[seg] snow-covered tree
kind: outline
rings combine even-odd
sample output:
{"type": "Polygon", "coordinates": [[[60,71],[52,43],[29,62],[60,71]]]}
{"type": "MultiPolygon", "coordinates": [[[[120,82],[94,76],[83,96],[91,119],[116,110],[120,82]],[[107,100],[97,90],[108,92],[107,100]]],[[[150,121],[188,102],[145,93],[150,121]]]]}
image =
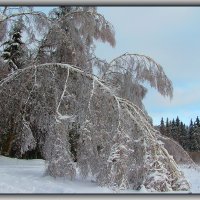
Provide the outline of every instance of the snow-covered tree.
{"type": "Polygon", "coordinates": [[[92,67],[90,59],[91,59],[94,53],[94,40],[100,40],[103,42],[108,42],[110,45],[115,46],[115,42],[114,31],[113,26],[99,13],[95,7],[61,6],[52,10],[49,15],[49,19],[51,20],[52,24],[48,32],[42,40],[39,47],[37,58],[39,63],[51,63],[49,62],[65,63],[78,66],[88,72],[92,72],[92,67]]]}
{"type": "Polygon", "coordinates": [[[80,135],[78,143],[77,164],[83,177],[91,174],[95,177],[98,184],[115,188],[131,188],[138,189],[144,185],[148,190],[154,191],[187,190],[188,186],[181,173],[178,169],[175,162],[170,156],[162,143],[158,142],[157,133],[149,122],[148,118],[144,112],[138,106],[127,100],[117,96],[113,92],[111,88],[94,76],[89,74],[85,75],[83,70],[64,64],[43,64],[45,65],[32,66],[18,71],[0,83],[0,93],[3,97],[1,100],[0,109],[1,113],[0,120],[1,135],[8,133],[12,130],[13,142],[15,145],[10,144],[12,151],[18,152],[18,155],[28,148],[30,150],[39,145],[42,155],[48,164],[47,173],[53,176],[65,176],[73,179],[75,176],[75,166],[70,149],[69,134],[73,127],[73,123],[78,124],[78,132],[80,135]],[[83,88],[78,87],[80,83],[85,83],[83,88]],[[15,109],[11,110],[11,106],[15,104],[15,109]],[[8,124],[15,124],[14,127],[8,124]],[[16,105],[16,101],[21,102],[16,105]],[[21,137],[21,143],[18,142],[21,137]]]}
{"type": "Polygon", "coordinates": [[[15,70],[26,67],[27,62],[28,58],[26,46],[24,44],[21,39],[22,35],[22,33],[23,25],[21,21],[22,19],[18,20],[20,21],[15,22],[13,28],[10,33],[10,39],[2,44],[5,46],[2,56],[5,62],[7,62],[9,65],[10,70],[14,71],[15,70]]]}
{"type": "Polygon", "coordinates": [[[161,66],[149,57],[144,55],[126,53],[114,59],[109,63],[94,58],[94,63],[99,66],[100,70],[100,77],[108,83],[119,96],[137,104],[141,109],[145,110],[141,100],[145,97],[147,90],[142,84],[146,81],[160,93],[164,96],[169,96],[171,99],[173,95],[173,87],[171,82],[165,74],[161,66]]]}
{"type": "MultiPolygon", "coordinates": [[[[179,170],[175,162],[164,147],[163,143],[158,140],[158,133],[153,127],[142,103],[147,89],[141,84],[145,81],[149,82],[151,86],[158,90],[162,95],[172,97],[173,88],[171,82],[165,74],[162,67],[152,59],[144,55],[134,54],[123,54],[109,63],[103,62],[93,55],[93,40],[98,39],[111,44],[115,44],[113,28],[93,7],[61,7],[51,11],[51,18],[44,19],[51,22],[39,42],[35,65],[31,65],[33,60],[30,60],[30,65],[25,68],[18,70],[0,82],[0,131],[0,138],[9,139],[6,143],[2,142],[2,154],[10,155],[12,151],[17,157],[22,157],[25,151],[37,148],[47,162],[47,174],[54,176],[64,176],[73,179],[76,175],[75,167],[78,167],[82,176],[86,177],[91,173],[99,185],[120,189],[130,188],[137,189],[145,187],[150,191],[188,190],[189,186],[183,175],[179,170]],[[75,143],[71,140],[75,125],[78,137],[76,155],[72,152],[72,147],[75,143]],[[99,73],[95,76],[91,72],[94,67],[98,68],[99,73]],[[76,156],[77,164],[74,163],[74,156],[76,156]]],[[[41,14],[30,11],[30,15],[38,16],[41,20],[41,14]]],[[[1,23],[11,18],[7,15],[1,23]]],[[[19,15],[13,14],[12,17],[19,15]]]]}
{"type": "Polygon", "coordinates": [[[49,27],[50,22],[46,14],[40,11],[35,11],[33,7],[29,6],[2,6],[0,9],[0,43],[1,41],[0,50],[1,55],[0,58],[1,67],[0,65],[0,79],[6,77],[10,72],[15,70],[18,68],[23,68],[35,62],[36,57],[37,53],[37,46],[39,45],[41,38],[43,38],[49,27]]]}

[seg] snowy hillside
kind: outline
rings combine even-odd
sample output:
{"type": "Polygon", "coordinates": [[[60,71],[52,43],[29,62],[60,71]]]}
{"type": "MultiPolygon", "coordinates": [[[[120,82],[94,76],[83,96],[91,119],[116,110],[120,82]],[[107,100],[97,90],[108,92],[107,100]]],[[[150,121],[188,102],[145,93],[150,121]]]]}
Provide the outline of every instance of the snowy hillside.
{"type": "MultiPolygon", "coordinates": [[[[73,181],[67,180],[63,178],[57,178],[55,179],[49,176],[44,175],[45,168],[45,164],[44,160],[22,160],[9,158],[1,156],[0,157],[0,193],[119,193],[117,192],[124,193],[145,193],[146,191],[144,188],[139,191],[132,190],[118,191],[114,191],[110,189],[104,187],[100,187],[96,185],[92,179],[82,180],[79,176],[73,181]]],[[[196,170],[191,168],[187,168],[186,166],[181,166],[181,168],[184,172],[187,178],[191,184],[191,193],[200,193],[200,170],[196,170]]]]}

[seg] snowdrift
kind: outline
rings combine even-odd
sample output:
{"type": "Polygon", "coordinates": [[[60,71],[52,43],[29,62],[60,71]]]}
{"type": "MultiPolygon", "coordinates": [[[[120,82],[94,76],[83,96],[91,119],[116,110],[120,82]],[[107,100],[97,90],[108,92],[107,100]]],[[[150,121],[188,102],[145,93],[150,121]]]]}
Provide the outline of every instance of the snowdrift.
{"type": "Polygon", "coordinates": [[[1,153],[5,155],[13,152],[19,158],[26,152],[36,148],[40,149],[42,155],[48,163],[47,172],[50,175],[56,177],[67,177],[73,180],[76,175],[76,167],[80,167],[80,172],[83,177],[87,177],[89,173],[94,176],[97,183],[101,186],[106,186],[113,188],[125,189],[129,188],[137,190],[144,187],[149,191],[183,191],[189,189],[189,185],[173,159],[165,148],[164,143],[158,140],[157,132],[149,122],[145,113],[138,107],[132,103],[124,99],[118,97],[105,83],[94,76],[87,74],[76,67],[65,64],[43,64],[45,65],[33,66],[19,70],[0,82],[0,131],[1,153]],[[77,162],[74,162],[69,141],[69,134],[72,129],[75,129],[75,133],[79,136],[77,154],[77,162]],[[7,146],[4,145],[4,138],[7,138],[6,142],[7,146]]]}

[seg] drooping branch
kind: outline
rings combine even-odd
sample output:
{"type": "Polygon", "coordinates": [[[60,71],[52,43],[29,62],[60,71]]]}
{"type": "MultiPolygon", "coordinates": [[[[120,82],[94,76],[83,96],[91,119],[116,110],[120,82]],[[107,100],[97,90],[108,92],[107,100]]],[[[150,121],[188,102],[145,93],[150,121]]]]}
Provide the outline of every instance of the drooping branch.
{"type": "Polygon", "coordinates": [[[173,87],[171,82],[166,75],[163,70],[163,69],[160,64],[156,63],[153,59],[147,56],[138,54],[132,54],[126,53],[114,59],[109,63],[109,67],[108,71],[106,75],[109,77],[109,76],[113,77],[114,73],[124,74],[130,74],[132,77],[133,81],[144,82],[144,81],[148,81],[151,86],[158,90],[159,93],[164,96],[169,96],[171,99],[173,96],[173,87]]]}
{"type": "MultiPolygon", "coordinates": [[[[87,175],[90,171],[97,179],[98,184],[123,189],[131,187],[135,189],[142,185],[151,191],[187,190],[189,187],[182,174],[179,170],[175,162],[158,139],[158,132],[153,128],[143,110],[133,103],[125,99],[118,97],[116,93],[107,84],[91,74],[87,74],[82,70],[76,67],[67,64],[53,63],[33,66],[18,70],[9,77],[0,82],[0,94],[4,94],[0,101],[0,109],[2,117],[0,117],[0,128],[5,131],[9,125],[5,119],[9,118],[15,114],[17,120],[22,118],[23,119],[13,123],[23,128],[23,136],[30,134],[28,141],[23,137],[24,149],[35,147],[35,141],[40,140],[45,158],[49,161],[48,171],[51,176],[75,176],[75,166],[70,151],[70,145],[68,141],[69,133],[73,123],[76,123],[80,136],[78,152],[77,165],[80,167],[81,173],[87,175]],[[23,117],[20,112],[25,103],[26,108],[23,112],[23,117]],[[67,116],[77,116],[73,122],[67,116]],[[15,112],[8,109],[13,103],[15,112]],[[36,81],[38,86],[33,90],[36,81]],[[8,100],[6,106],[1,106],[8,100]],[[22,105],[15,103],[20,101],[22,105]],[[45,139],[41,141],[43,134],[45,139]],[[19,89],[16,94],[16,88],[21,88],[19,89]],[[159,175],[159,180],[155,175],[159,175]],[[7,94],[4,92],[7,88],[7,94]],[[58,118],[61,116],[62,120],[58,118]]],[[[18,136],[22,134],[19,127],[16,131],[18,136]]]]}

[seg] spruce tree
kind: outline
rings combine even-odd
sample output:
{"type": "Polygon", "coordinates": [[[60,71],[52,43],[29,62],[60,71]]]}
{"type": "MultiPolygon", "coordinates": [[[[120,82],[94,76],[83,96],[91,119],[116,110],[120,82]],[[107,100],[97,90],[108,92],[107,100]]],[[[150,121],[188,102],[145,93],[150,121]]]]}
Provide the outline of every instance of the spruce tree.
{"type": "Polygon", "coordinates": [[[177,116],[176,120],[169,121],[169,120],[167,117],[165,124],[163,118],[161,118],[160,129],[160,133],[175,140],[176,141],[187,151],[200,151],[200,142],[200,122],[198,116],[193,124],[192,118],[189,126],[187,126],[180,120],[178,116],[177,116]]]}
{"type": "Polygon", "coordinates": [[[176,132],[177,128],[176,130],[176,124],[174,118],[171,123],[171,135],[174,140],[176,140],[176,132]]]}
{"type": "Polygon", "coordinates": [[[159,128],[160,132],[162,135],[166,135],[165,130],[165,126],[164,121],[162,116],[160,126],[159,128]]]}
{"type": "Polygon", "coordinates": [[[189,136],[189,151],[194,152],[195,150],[196,152],[198,148],[198,144],[195,137],[196,137],[194,126],[194,124],[192,120],[191,118],[191,120],[188,132],[189,136]]]}
{"type": "Polygon", "coordinates": [[[180,144],[181,136],[180,123],[179,117],[177,116],[175,124],[176,127],[175,140],[179,142],[180,144]]]}
{"type": "Polygon", "coordinates": [[[192,142],[194,146],[194,150],[196,151],[200,151],[200,126],[199,119],[197,116],[195,123],[194,121],[193,130],[192,141],[190,142],[192,142]]]}
{"type": "Polygon", "coordinates": [[[14,71],[18,69],[24,68],[25,63],[26,61],[26,57],[25,46],[21,39],[22,37],[22,28],[23,28],[22,24],[19,19],[14,25],[12,30],[11,31],[10,35],[10,39],[4,43],[5,48],[4,49],[2,56],[3,60],[9,64],[9,69],[10,71],[14,71]]]}
{"type": "Polygon", "coordinates": [[[200,121],[198,117],[198,115],[195,122],[195,126],[200,127],[200,121]]]}
{"type": "Polygon", "coordinates": [[[170,137],[171,135],[170,126],[168,117],[166,120],[166,124],[165,133],[167,137],[170,137]]]}
{"type": "Polygon", "coordinates": [[[180,145],[186,150],[189,148],[187,147],[188,137],[187,132],[185,124],[184,125],[182,121],[180,124],[180,128],[179,131],[180,129],[180,134],[179,141],[180,145]]]}

